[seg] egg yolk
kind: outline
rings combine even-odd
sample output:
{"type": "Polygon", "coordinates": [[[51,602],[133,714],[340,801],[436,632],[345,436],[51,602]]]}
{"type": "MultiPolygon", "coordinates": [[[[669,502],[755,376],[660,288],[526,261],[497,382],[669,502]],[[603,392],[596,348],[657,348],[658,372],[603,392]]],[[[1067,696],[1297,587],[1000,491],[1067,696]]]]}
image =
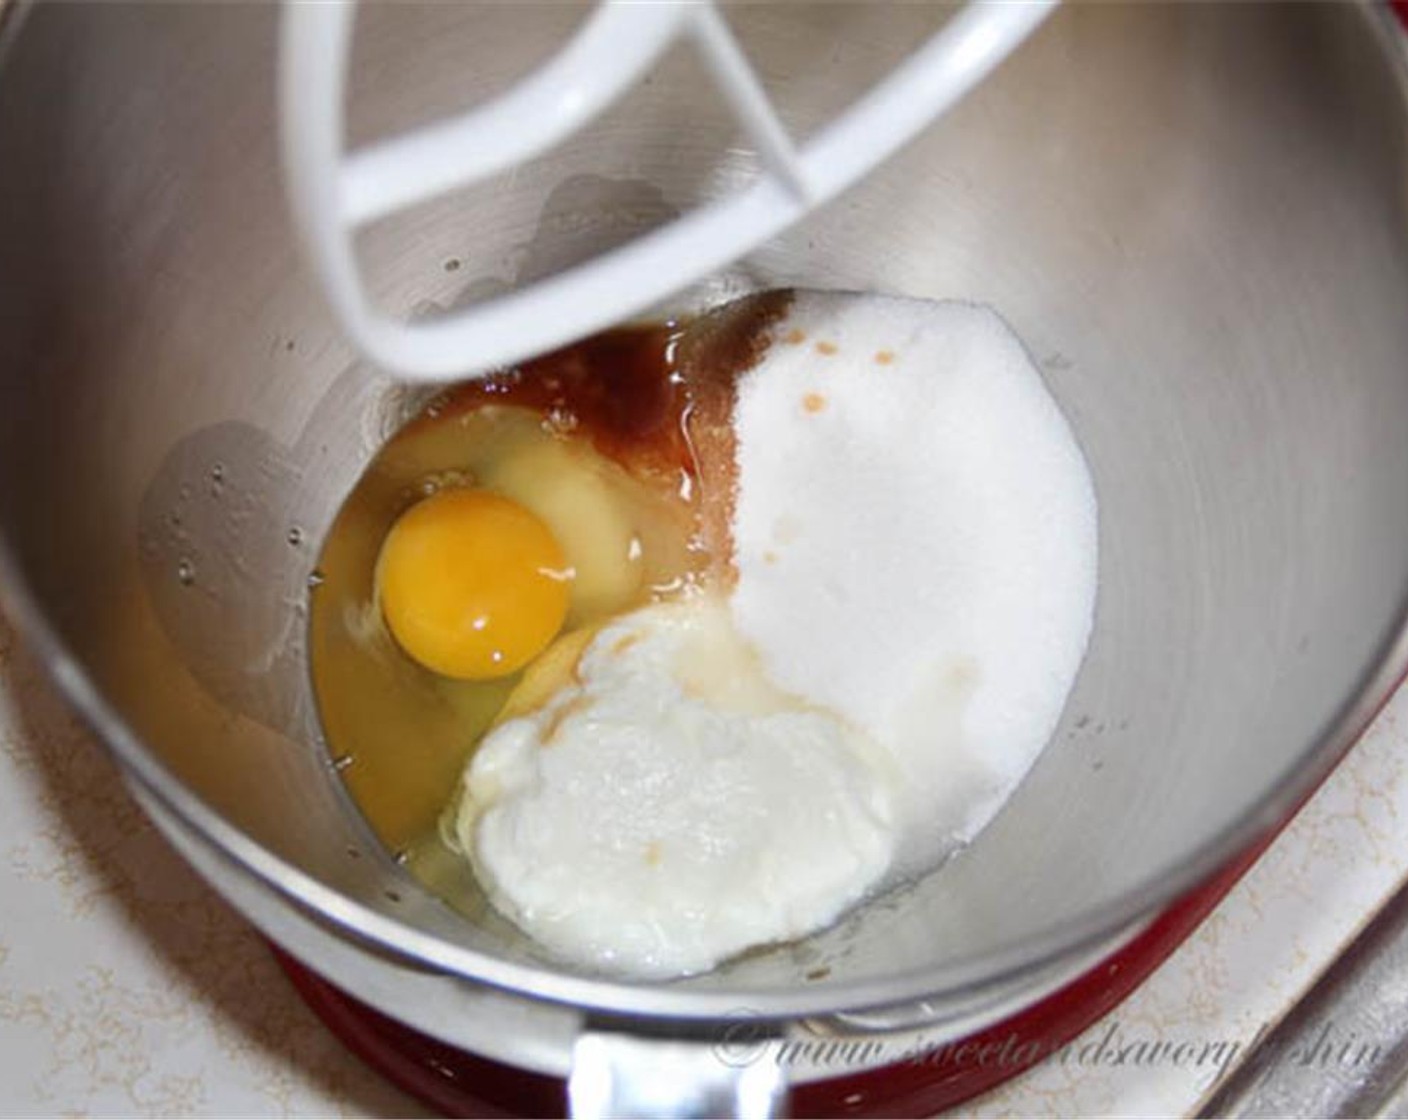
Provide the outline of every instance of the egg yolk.
{"type": "Polygon", "coordinates": [[[382,546],[376,576],[382,613],[397,642],[410,657],[435,672],[458,679],[483,680],[512,674],[542,652],[560,631],[568,608],[571,577],[562,549],[548,527],[528,509],[506,498],[483,490],[445,490],[414,505],[396,521],[382,546]]]}

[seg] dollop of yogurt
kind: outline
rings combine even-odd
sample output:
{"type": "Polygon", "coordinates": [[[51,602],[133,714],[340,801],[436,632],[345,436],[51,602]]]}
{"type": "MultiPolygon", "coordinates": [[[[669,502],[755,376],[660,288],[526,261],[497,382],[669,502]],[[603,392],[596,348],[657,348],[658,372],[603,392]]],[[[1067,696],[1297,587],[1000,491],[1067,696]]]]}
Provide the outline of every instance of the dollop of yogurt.
{"type": "Polygon", "coordinates": [[[732,625],[726,603],[707,595],[643,608],[602,629],[581,654],[571,678],[544,706],[499,725],[480,745],[468,769],[453,831],[494,904],[549,950],[584,965],[645,978],[695,973],[756,944],[795,938],[830,923],[867,893],[893,863],[893,784],[883,752],[833,714],[788,696],[772,684],[732,625]]]}

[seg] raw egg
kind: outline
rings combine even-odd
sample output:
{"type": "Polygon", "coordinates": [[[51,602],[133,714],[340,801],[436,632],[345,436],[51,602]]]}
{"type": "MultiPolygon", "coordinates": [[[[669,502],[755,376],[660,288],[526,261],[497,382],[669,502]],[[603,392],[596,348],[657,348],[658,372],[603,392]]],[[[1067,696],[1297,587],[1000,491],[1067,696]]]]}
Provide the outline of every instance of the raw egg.
{"type": "Polygon", "coordinates": [[[560,631],[567,613],[572,573],[556,538],[540,518],[514,501],[484,490],[454,489],[438,493],[412,506],[396,521],[382,545],[376,578],[381,610],[395,640],[410,657],[435,673],[464,680],[485,680],[513,674],[543,651],[560,631]]]}

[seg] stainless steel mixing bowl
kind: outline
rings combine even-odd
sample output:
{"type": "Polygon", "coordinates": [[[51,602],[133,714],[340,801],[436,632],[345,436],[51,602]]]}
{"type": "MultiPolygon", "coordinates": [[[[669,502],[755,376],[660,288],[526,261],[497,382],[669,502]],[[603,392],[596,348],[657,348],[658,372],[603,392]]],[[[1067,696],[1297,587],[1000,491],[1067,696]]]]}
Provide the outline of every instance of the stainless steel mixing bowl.
{"type": "MultiPolygon", "coordinates": [[[[583,1025],[673,1030],[735,1016],[843,1032],[926,1027],[932,1039],[955,1034],[1033,999],[1121,939],[1284,817],[1347,748],[1408,661],[1408,177],[1403,52],[1384,9],[1331,5],[1067,5],[976,93],[872,179],[687,300],[788,283],[989,301],[1004,313],[1038,360],[1089,456],[1101,507],[1101,582],[1094,640],[1059,730],[1029,779],[979,842],[939,873],[822,933],[681,983],[610,983],[546,963],[500,919],[462,919],[418,887],[374,841],[343,793],[321,740],[302,660],[307,584],[319,536],[379,440],[411,403],[339,338],[297,258],[282,195],[272,102],[276,11],[263,5],[44,5],[8,18],[0,77],[0,571],[6,603],[77,706],[104,735],[143,803],[192,861],[261,928],[368,1002],[437,1037],[536,1070],[562,1072],[583,1025]]],[[[364,237],[365,262],[387,307],[409,313],[504,288],[630,236],[751,177],[756,163],[684,51],[576,143],[488,186],[422,209],[364,237]]],[[[581,13],[563,5],[368,5],[357,30],[352,136],[365,139],[497,91],[560,43],[581,13]]],[[[939,7],[741,6],[729,14],[794,132],[804,134],[879,75],[944,17],[939,7]]]]}

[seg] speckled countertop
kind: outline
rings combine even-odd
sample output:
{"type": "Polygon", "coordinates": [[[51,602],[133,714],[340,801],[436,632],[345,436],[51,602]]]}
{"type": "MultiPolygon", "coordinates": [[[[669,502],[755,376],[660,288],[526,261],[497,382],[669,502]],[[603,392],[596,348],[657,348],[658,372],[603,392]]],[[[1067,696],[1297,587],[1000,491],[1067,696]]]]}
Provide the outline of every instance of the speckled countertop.
{"type": "MultiPolygon", "coordinates": [[[[109,759],[64,707],[0,617],[0,989],[0,1115],[365,1116],[426,1115],[423,1107],[389,1087],[348,1055],[301,1003],[259,938],[180,861],[130,801],[109,759]]],[[[1218,1060],[1194,1060],[1198,1055],[1232,1056],[1284,1010],[1408,873],[1408,693],[1400,692],[1349,758],[1196,934],[1127,1001],[1085,1035],[1084,1060],[1051,1061],[965,1107],[980,1115],[1179,1115],[1193,1111],[1219,1074],[1218,1060]]]]}

